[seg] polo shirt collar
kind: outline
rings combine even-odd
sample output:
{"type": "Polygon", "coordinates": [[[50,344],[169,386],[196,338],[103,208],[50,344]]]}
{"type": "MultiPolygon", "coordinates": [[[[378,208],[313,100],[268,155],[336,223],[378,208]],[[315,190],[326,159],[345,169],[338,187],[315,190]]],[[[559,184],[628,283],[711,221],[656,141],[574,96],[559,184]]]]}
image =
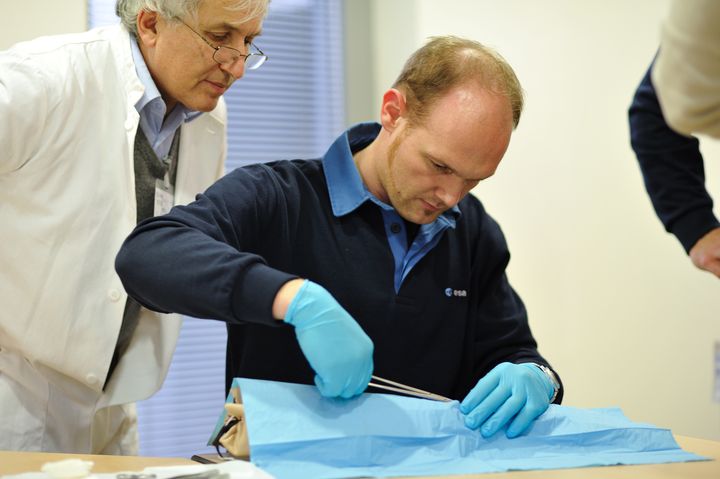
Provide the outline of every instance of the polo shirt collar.
{"type": "MultiPolygon", "coordinates": [[[[395,210],[391,206],[381,201],[369,192],[365,186],[353,159],[353,154],[363,149],[375,140],[382,128],[380,124],[372,122],[358,124],[345,131],[329,148],[322,160],[331,203],[334,215],[338,217],[351,213],[367,201],[372,201],[385,210],[395,210]]],[[[435,221],[454,228],[457,219],[461,215],[460,208],[456,205],[438,217],[435,221]]]]}

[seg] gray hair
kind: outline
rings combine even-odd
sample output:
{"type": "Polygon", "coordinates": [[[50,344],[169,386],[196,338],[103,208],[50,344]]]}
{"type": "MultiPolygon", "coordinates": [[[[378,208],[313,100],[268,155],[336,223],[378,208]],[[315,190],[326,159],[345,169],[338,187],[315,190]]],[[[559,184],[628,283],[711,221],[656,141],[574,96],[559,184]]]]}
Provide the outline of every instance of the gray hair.
{"type": "MultiPolygon", "coordinates": [[[[165,18],[169,20],[186,17],[194,17],[197,13],[201,4],[204,0],[117,0],[116,7],[116,14],[120,18],[121,22],[133,35],[137,36],[137,17],[140,11],[144,10],[157,12],[165,18]]],[[[266,16],[268,4],[270,0],[237,0],[233,5],[226,7],[229,10],[247,12],[246,21],[250,20],[259,16],[266,16]]]]}

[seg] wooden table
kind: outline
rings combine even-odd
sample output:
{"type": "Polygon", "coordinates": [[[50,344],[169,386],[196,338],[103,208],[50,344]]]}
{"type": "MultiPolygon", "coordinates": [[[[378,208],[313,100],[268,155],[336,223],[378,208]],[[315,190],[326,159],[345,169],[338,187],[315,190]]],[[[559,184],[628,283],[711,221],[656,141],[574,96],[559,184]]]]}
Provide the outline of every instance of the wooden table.
{"type": "Polygon", "coordinates": [[[199,464],[189,459],[177,458],[161,458],[130,456],[112,456],[106,455],[72,454],[32,452],[0,451],[0,474],[16,474],[26,472],[39,472],[43,463],[72,458],[93,461],[94,465],[91,472],[96,473],[106,473],[122,471],[140,471],[146,467],[155,466],[190,465],[199,464]]]}
{"type": "MultiPolygon", "coordinates": [[[[676,440],[684,450],[715,459],[713,461],[627,466],[619,466],[531,471],[455,476],[444,476],[448,479],[611,479],[720,479],[720,442],[706,440],[676,435],[676,440]]],[[[86,455],[0,451],[0,474],[15,474],[23,472],[38,472],[42,463],[69,458],[78,458],[86,460],[92,460],[95,464],[92,471],[98,473],[124,471],[137,471],[150,466],[164,466],[198,464],[188,459],[178,458],[162,458],[86,455]]],[[[440,479],[439,475],[432,479],[440,479]]]]}

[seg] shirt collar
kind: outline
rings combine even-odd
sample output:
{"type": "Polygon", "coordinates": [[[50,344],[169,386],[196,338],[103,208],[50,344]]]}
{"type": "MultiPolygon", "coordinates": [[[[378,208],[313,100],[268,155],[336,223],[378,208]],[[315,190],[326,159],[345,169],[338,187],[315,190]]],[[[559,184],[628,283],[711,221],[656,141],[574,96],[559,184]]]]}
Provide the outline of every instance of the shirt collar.
{"type": "MultiPolygon", "coordinates": [[[[130,38],[131,49],[137,75],[144,87],[144,91],[142,96],[135,105],[136,110],[139,114],[145,110],[147,114],[156,115],[160,115],[160,125],[166,113],[166,105],[150,73],[135,37],[131,33],[130,38]],[[152,103],[158,103],[162,108],[156,107],[145,108],[152,103]]],[[[198,117],[202,112],[190,110],[183,105],[178,103],[176,107],[180,109],[180,113],[184,122],[188,122],[198,117]]]]}
{"type": "MultiPolygon", "coordinates": [[[[324,171],[328,187],[333,213],[338,217],[351,213],[368,200],[373,202],[385,210],[394,210],[391,206],[377,199],[365,186],[354,162],[353,154],[367,147],[378,135],[382,127],[377,123],[360,123],[345,131],[330,147],[322,159],[324,171]]],[[[454,228],[457,219],[461,215],[460,210],[457,205],[443,213],[437,220],[454,228]]]]}

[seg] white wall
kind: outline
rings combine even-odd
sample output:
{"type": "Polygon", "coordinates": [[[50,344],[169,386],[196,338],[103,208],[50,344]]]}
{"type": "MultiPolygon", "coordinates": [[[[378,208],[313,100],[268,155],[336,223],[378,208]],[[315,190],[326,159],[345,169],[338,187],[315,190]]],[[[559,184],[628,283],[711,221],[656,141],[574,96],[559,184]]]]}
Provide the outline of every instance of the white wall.
{"type": "MultiPolygon", "coordinates": [[[[374,104],[379,105],[382,92],[392,83],[406,57],[430,35],[453,34],[473,38],[496,48],[514,66],[526,92],[526,108],[508,152],[496,175],[474,191],[504,228],[513,256],[509,272],[511,281],[527,303],[532,326],[542,352],[561,373],[566,387],[565,404],[586,407],[620,406],[630,418],[670,428],[676,433],[720,440],[720,404],[712,402],[713,342],[720,339],[718,312],[720,280],[694,269],[676,239],[665,233],[651,208],[629,143],[627,109],[635,89],[655,51],[666,0],[445,0],[373,0],[371,16],[374,56],[374,104]]],[[[711,191],[720,192],[720,168],[713,163],[719,145],[704,141],[711,191]]]]}
{"type": "Polygon", "coordinates": [[[86,30],[86,0],[27,0],[23,1],[5,0],[0,0],[0,50],[3,50],[20,41],[29,40],[38,36],[62,33],[80,32],[86,30]]]}

